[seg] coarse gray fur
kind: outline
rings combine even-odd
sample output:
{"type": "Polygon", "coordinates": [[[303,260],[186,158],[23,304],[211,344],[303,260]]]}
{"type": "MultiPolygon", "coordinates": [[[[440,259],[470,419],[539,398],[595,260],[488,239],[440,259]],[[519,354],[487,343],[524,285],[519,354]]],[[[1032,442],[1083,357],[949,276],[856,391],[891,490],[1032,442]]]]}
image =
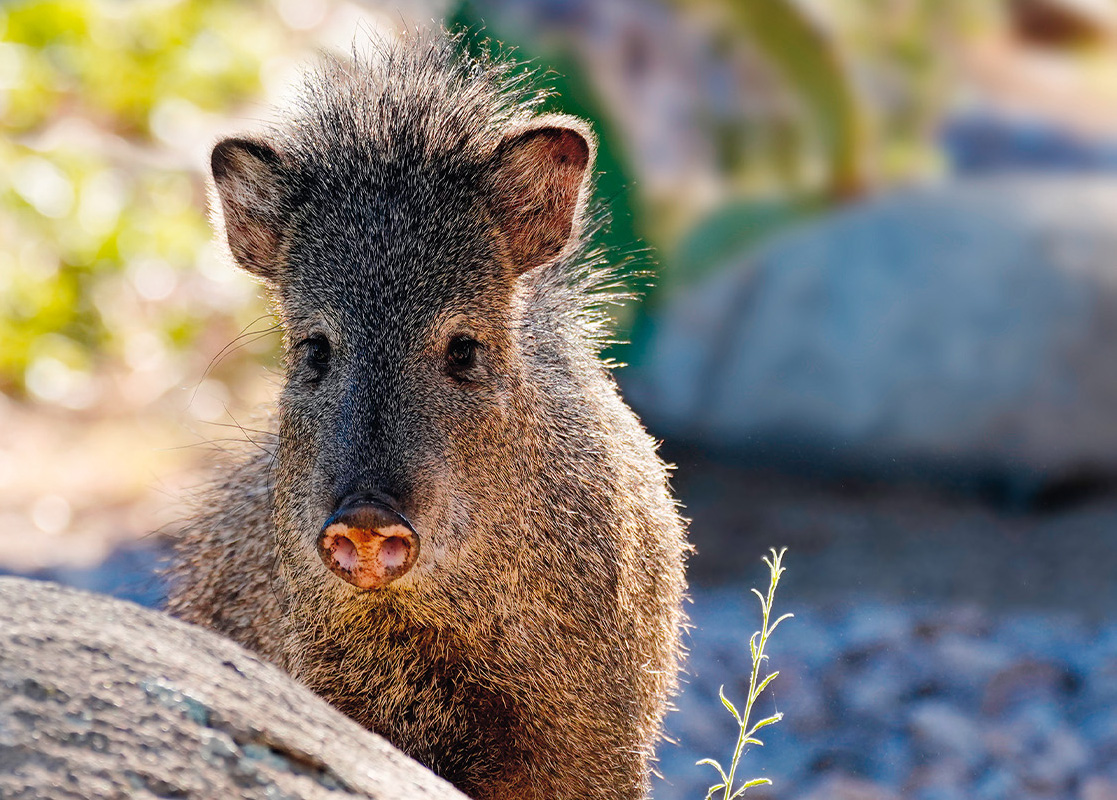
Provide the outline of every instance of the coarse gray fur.
{"type": "Polygon", "coordinates": [[[582,250],[595,143],[586,124],[574,118],[539,113],[542,96],[524,87],[507,61],[466,58],[453,36],[416,34],[347,60],[328,60],[307,79],[299,103],[263,135],[220,142],[214,152],[215,195],[234,260],[264,281],[284,331],[286,376],[275,414],[274,441],[225,468],[178,543],[169,610],[183,619],[217,629],[280,665],[339,708],[476,798],[638,798],[647,794],[650,762],[682,656],[685,533],[654,443],[622,400],[599,352],[603,329],[601,275],[582,250]],[[342,500],[364,491],[391,498],[417,530],[422,548],[413,570],[381,590],[361,591],[328,571],[314,548],[321,526],[342,500]],[[467,367],[450,366],[447,343],[464,336],[478,344],[467,367]]]}

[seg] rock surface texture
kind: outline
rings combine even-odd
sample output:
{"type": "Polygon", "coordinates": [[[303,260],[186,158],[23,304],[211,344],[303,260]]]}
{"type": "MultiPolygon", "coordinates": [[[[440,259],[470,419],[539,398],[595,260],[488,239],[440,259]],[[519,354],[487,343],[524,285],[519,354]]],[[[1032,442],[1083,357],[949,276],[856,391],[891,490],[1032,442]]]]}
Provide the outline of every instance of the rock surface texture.
{"type": "Polygon", "coordinates": [[[871,463],[893,471],[904,462],[952,471],[1007,472],[1046,482],[1117,467],[1117,291],[1117,179],[1005,177],[962,181],[898,192],[846,209],[780,238],[753,258],[731,264],[658,310],[642,367],[625,379],[628,395],[657,433],[671,439],[751,452],[791,445],[808,462],[871,463]]]}
{"type": "Polygon", "coordinates": [[[34,581],[0,577],[0,797],[7,798],[379,798],[464,798],[460,793],[378,737],[349,720],[285,674],[215,634],[125,602],[34,581]]]}

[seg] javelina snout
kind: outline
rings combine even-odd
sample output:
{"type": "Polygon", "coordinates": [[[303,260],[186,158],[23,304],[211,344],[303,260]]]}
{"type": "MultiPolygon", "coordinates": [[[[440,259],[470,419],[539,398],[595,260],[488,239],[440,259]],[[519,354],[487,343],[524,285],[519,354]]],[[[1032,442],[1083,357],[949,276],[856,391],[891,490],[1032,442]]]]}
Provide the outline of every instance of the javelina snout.
{"type": "Polygon", "coordinates": [[[317,549],[325,565],[340,578],[361,589],[374,589],[386,586],[409,571],[418,557],[420,545],[419,536],[409,521],[385,500],[364,495],[354,495],[342,501],[338,509],[325,523],[318,537],[317,549]]]}

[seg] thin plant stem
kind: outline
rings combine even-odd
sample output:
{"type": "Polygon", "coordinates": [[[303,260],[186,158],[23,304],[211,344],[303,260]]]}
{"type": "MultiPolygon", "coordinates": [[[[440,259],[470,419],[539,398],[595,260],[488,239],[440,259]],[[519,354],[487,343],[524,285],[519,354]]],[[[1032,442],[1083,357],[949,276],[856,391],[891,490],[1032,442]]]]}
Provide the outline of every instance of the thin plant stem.
{"type": "Polygon", "coordinates": [[[738,724],[739,732],[728,774],[715,759],[704,759],[698,764],[708,764],[717,770],[722,782],[709,787],[705,800],[711,800],[720,790],[723,800],[733,800],[743,795],[747,789],[760,785],[772,784],[769,778],[757,778],[746,781],[736,788],[736,774],[742,757],[748,745],[762,746],[763,742],[755,736],[759,730],[780,721],[784,715],[779,712],[755,723],[751,723],[753,708],[758,698],[779,673],[774,671],[761,679],[760,670],[763,663],[767,658],[766,649],[768,639],[782,621],[794,615],[786,613],[772,622],[771,617],[775,593],[780,578],[785,570],[781,564],[787,548],[777,551],[772,547],[770,557],[762,558],[769,568],[770,578],[767,596],[763,595],[755,588],[751,590],[760,600],[762,611],[762,628],[750,637],[749,642],[752,665],[748,692],[743,713],[739,712],[730,700],[724,695],[724,685],[718,691],[723,704],[733,715],[738,724]]]}

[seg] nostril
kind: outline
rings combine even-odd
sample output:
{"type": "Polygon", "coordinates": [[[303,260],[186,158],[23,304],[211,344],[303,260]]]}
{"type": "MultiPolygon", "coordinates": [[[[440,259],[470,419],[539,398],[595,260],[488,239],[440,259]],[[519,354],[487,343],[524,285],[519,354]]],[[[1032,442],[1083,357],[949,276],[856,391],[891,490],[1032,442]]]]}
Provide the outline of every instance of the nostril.
{"type": "Polygon", "coordinates": [[[348,572],[352,572],[358,565],[358,555],[356,546],[351,540],[343,536],[337,536],[333,541],[330,548],[334,561],[339,568],[348,572]]]}
{"type": "Polygon", "coordinates": [[[379,554],[381,562],[387,570],[397,570],[404,565],[409,555],[410,546],[406,540],[400,537],[390,537],[381,545],[379,554]]]}

